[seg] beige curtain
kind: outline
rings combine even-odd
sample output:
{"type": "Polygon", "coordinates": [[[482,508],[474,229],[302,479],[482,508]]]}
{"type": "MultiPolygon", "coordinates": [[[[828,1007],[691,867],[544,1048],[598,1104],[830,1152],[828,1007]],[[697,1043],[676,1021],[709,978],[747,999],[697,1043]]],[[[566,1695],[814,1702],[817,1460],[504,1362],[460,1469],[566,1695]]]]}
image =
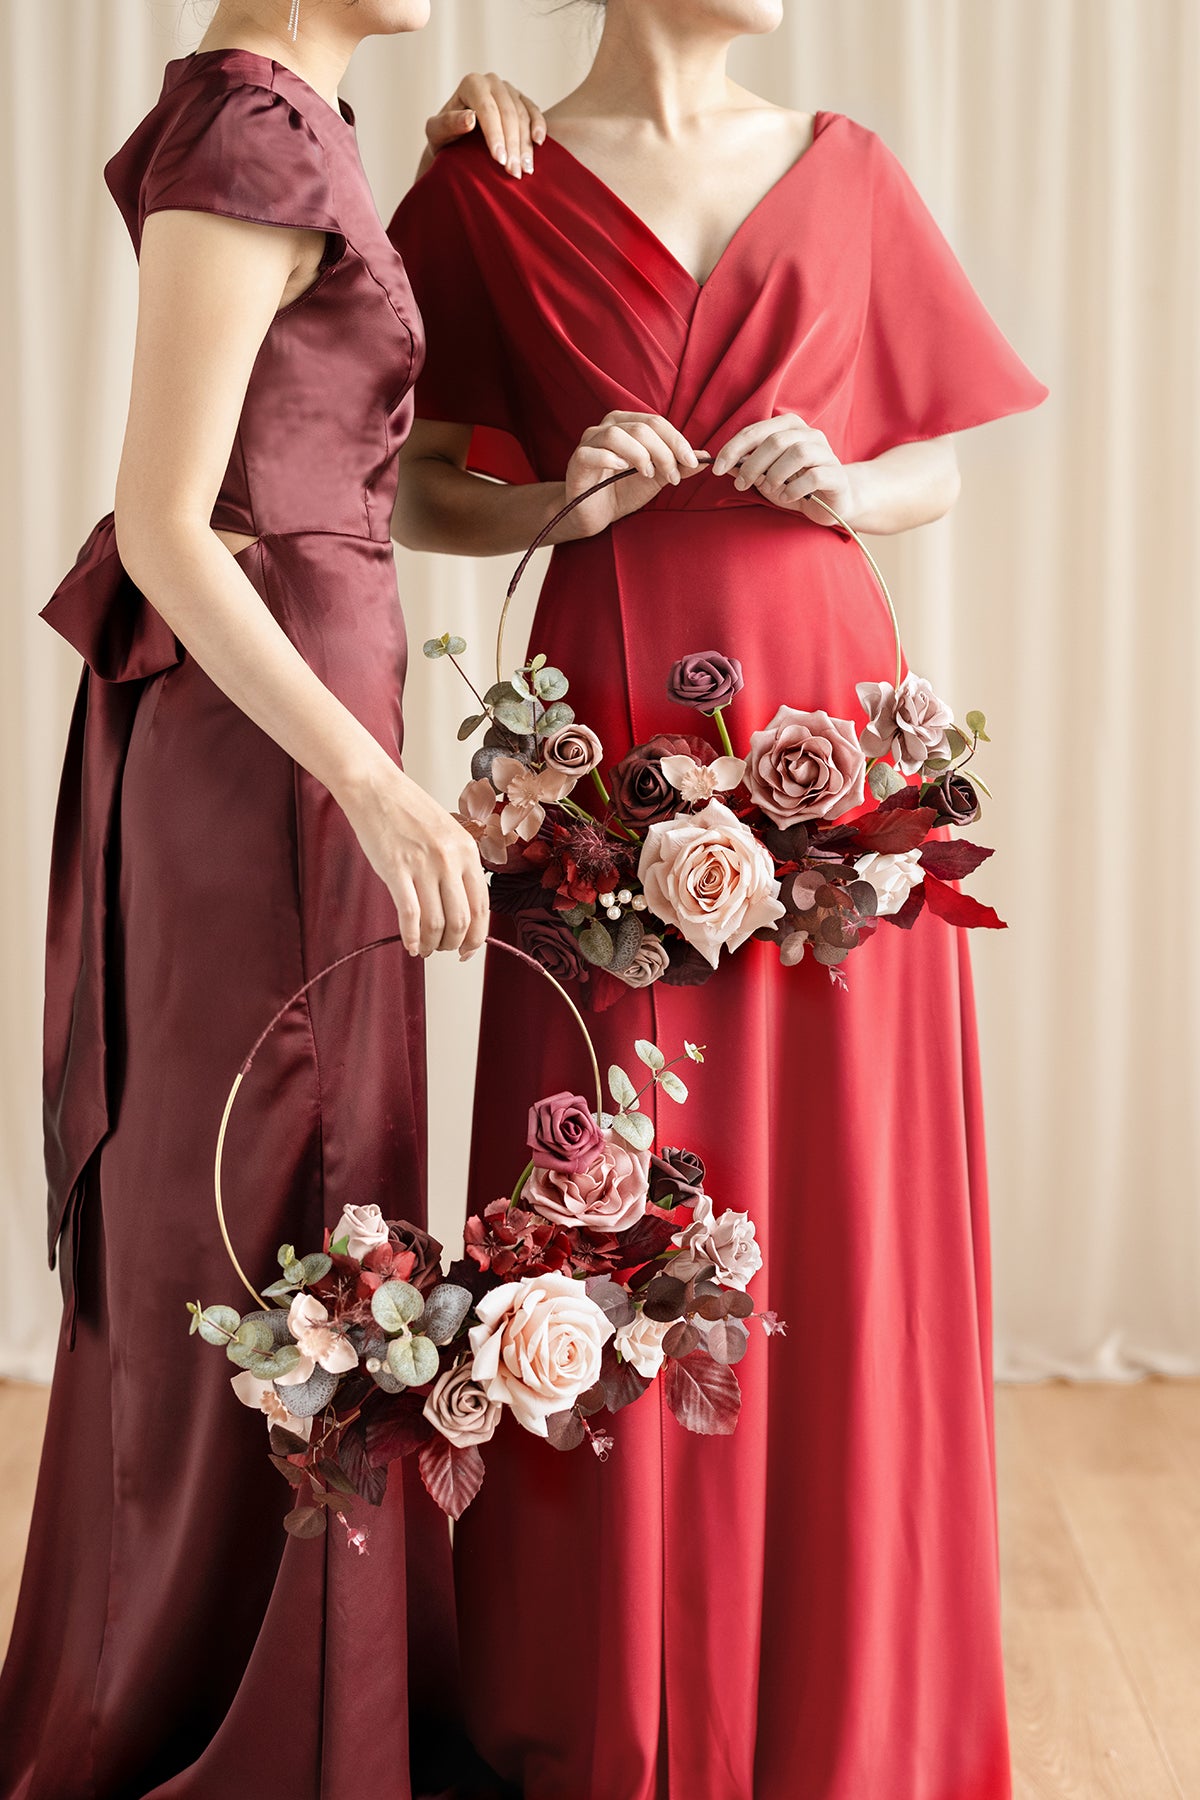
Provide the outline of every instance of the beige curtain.
{"type": "MultiPolygon", "coordinates": [[[[962,708],[985,707],[995,733],[986,768],[997,796],[986,826],[1000,854],[978,882],[1013,926],[975,939],[991,1140],[999,1371],[1014,1378],[1200,1371],[1200,1233],[1197,1083],[1200,958],[1191,910],[1199,884],[1194,697],[1200,686],[1200,123],[1200,7],[1192,0],[848,0],[832,8],[791,0],[782,32],[740,50],[738,77],[782,104],[843,110],[879,129],[911,171],[998,319],[1054,394],[1043,411],[963,438],[965,493],[951,519],[883,549],[899,593],[912,661],[962,708]]],[[[7,577],[1,678],[0,1047],[0,1371],[45,1373],[54,1337],[55,1287],[43,1268],[37,1077],[42,909],[54,791],[77,665],[35,615],[112,493],[135,314],[133,258],[100,180],[101,164],[154,99],[162,61],[194,43],[205,13],[174,0],[4,0],[0,11],[0,147],[6,276],[0,318],[0,498],[7,577]]],[[[565,90],[585,63],[590,11],[499,0],[435,0],[432,26],[418,38],[367,44],[346,85],[382,211],[389,211],[415,165],[423,120],[467,67],[497,67],[546,100],[565,90]]],[[[451,1238],[461,1203],[478,974],[446,962],[430,971],[434,1216],[451,1238]]],[[[401,556],[399,572],[412,640],[461,629],[482,666],[508,565],[401,556]]],[[[449,802],[463,776],[453,731],[461,705],[446,670],[416,657],[408,705],[412,770],[449,802]]]]}

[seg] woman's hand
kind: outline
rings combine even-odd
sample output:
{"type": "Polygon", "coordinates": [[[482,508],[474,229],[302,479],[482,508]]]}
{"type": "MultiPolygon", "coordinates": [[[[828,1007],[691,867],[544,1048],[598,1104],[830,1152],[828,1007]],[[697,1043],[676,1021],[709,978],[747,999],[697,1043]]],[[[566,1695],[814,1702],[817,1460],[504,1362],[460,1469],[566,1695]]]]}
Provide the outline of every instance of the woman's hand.
{"type": "Polygon", "coordinates": [[[435,951],[457,950],[465,961],[483,946],[488,933],[489,893],[474,840],[441,805],[382,755],[368,776],[338,796],[368,860],[389,889],[396,908],[403,945],[410,954],[426,956],[435,951]]]}
{"type": "Polygon", "coordinates": [[[611,486],[580,506],[564,520],[557,541],[595,535],[619,519],[640,509],[667,485],[676,485],[697,473],[702,463],[682,433],[662,416],[642,413],[612,412],[597,426],[585,432],[569,463],[566,476],[566,500],[572,500],[607,475],[632,466],[639,472],[611,486]]]}
{"type": "Polygon", "coordinates": [[[813,504],[814,497],[824,501],[852,526],[856,525],[857,492],[852,467],[840,463],[823,433],[792,412],[742,428],[721,448],[712,465],[714,475],[734,474],[737,489],[744,491],[752,487],[780,509],[797,512],[819,524],[832,525],[836,523],[821,505],[813,504]]]}
{"type": "Polygon", "coordinates": [[[421,163],[421,173],[441,149],[479,128],[494,159],[515,179],[534,172],[534,147],[544,142],[547,127],[539,107],[498,75],[473,73],[466,75],[449,100],[426,124],[427,148],[421,163]]]}

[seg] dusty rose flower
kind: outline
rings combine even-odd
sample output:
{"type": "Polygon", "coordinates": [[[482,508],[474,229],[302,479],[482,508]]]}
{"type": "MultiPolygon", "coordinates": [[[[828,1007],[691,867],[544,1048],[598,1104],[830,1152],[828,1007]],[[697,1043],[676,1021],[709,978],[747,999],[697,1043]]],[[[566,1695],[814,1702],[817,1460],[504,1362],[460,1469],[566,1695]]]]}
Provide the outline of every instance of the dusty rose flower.
{"type": "Polygon", "coordinates": [[[358,1367],[358,1353],[340,1329],[330,1323],[328,1310],[313,1294],[302,1292],[295,1295],[288,1313],[288,1328],[301,1353],[299,1362],[287,1373],[276,1378],[279,1386],[299,1385],[309,1379],[318,1365],[331,1373],[342,1374],[358,1367]]]}
{"type": "Polygon", "coordinates": [[[297,1418],[290,1412],[270,1381],[261,1381],[246,1370],[233,1377],[231,1383],[234,1393],[243,1404],[262,1411],[269,1426],[276,1425],[307,1441],[311,1435],[313,1418],[297,1418]]]}
{"type": "Polygon", "coordinates": [[[546,737],[542,747],[542,756],[545,763],[550,767],[568,774],[575,779],[585,776],[598,767],[603,757],[603,747],[596,733],[586,726],[578,723],[573,723],[546,737]]]}
{"type": "Polygon", "coordinates": [[[359,1262],[372,1250],[388,1242],[389,1229],[378,1206],[372,1205],[346,1206],[331,1233],[330,1242],[335,1243],[343,1237],[347,1239],[346,1254],[359,1262]]]}
{"type": "Polygon", "coordinates": [[[639,1311],[633,1321],[617,1328],[614,1337],[614,1345],[622,1360],[633,1368],[637,1374],[646,1379],[653,1379],[659,1374],[665,1359],[663,1340],[673,1326],[674,1321],[659,1322],[639,1311]]]}
{"type": "Polygon", "coordinates": [[[631,824],[647,824],[670,817],[678,805],[679,795],[662,768],[663,758],[684,754],[705,763],[713,760],[713,751],[699,739],[677,735],[660,734],[631,750],[612,772],[612,794],[615,807],[620,817],[631,824]]]}
{"type": "Polygon", "coordinates": [[[851,724],[820,710],[806,712],[782,705],[766,728],[751,735],[745,784],[754,800],[775,824],[784,828],[811,818],[835,818],[863,802],[866,759],[851,724]]]}
{"type": "Polygon", "coordinates": [[[575,777],[559,768],[536,770],[514,758],[501,756],[496,758],[491,765],[491,781],[505,802],[499,817],[504,833],[514,832],[518,838],[527,842],[536,836],[545,819],[545,805],[563,799],[575,784],[575,777]]]}
{"type": "Polygon", "coordinates": [[[530,1109],[527,1142],[536,1166],[574,1174],[591,1166],[601,1154],[605,1142],[585,1097],[563,1091],[538,1102],[530,1109]]]}
{"type": "Polygon", "coordinates": [[[632,989],[643,989],[652,985],[664,975],[669,965],[669,954],[660,936],[646,931],[632,962],[624,969],[616,973],[616,978],[632,989]]]}
{"type": "Polygon", "coordinates": [[[699,812],[649,826],[637,870],[651,911],[679,932],[715,968],[723,944],[733,952],[757,930],[783,915],[773,863],[767,851],[731,810],[715,799],[699,812]]]}
{"type": "Polygon", "coordinates": [[[924,873],[918,849],[902,853],[869,853],[858,859],[855,866],[858,878],[867,881],[875,890],[878,897],[877,915],[882,917],[899,912],[907,900],[911,889],[923,881],[924,873]]]}
{"type": "Polygon", "coordinates": [[[909,671],[896,689],[889,683],[860,682],[856,691],[867,716],[867,724],[861,735],[862,748],[870,757],[892,756],[901,773],[912,774],[920,769],[927,758],[948,754],[947,730],[953,723],[953,711],[935,695],[928,682],[909,671]]]}
{"type": "Polygon", "coordinates": [[[977,792],[974,785],[967,776],[955,770],[948,770],[930,798],[940,815],[950,823],[960,826],[968,825],[979,817],[981,808],[977,792]]]}
{"type": "Polygon", "coordinates": [[[757,1242],[755,1227],[748,1214],[727,1209],[715,1216],[711,1199],[702,1194],[695,1203],[692,1223],[671,1240],[690,1261],[715,1264],[716,1278],[723,1285],[744,1291],[752,1277],[762,1266],[762,1254],[757,1242]]]}
{"type": "Polygon", "coordinates": [[[521,1191],[521,1201],[546,1218],[569,1227],[581,1227],[600,1232],[620,1232],[636,1224],[646,1211],[649,1181],[649,1151],[638,1151],[611,1132],[604,1134],[598,1155],[588,1167],[574,1172],[536,1166],[521,1191]]]}
{"type": "Polygon", "coordinates": [[[479,1323],[471,1328],[469,1337],[473,1358],[473,1376],[491,1401],[509,1406],[522,1427],[545,1438],[549,1415],[568,1410],[599,1378],[603,1349],[615,1328],[578,1280],[552,1272],[498,1287],[480,1298],[476,1307],[479,1323]]]}
{"type": "Polygon", "coordinates": [[[495,1433],[501,1416],[501,1404],[490,1399],[474,1379],[470,1363],[461,1363],[447,1369],[439,1376],[426,1399],[423,1410],[425,1418],[452,1444],[464,1448],[488,1442],[495,1433]]]}
{"type": "Polygon", "coordinates": [[[518,946],[537,961],[547,972],[560,982],[577,980],[586,972],[587,966],[579,950],[576,938],[569,928],[537,911],[517,915],[518,946]]]}
{"type": "Polygon", "coordinates": [[[504,830],[497,806],[497,793],[488,779],[479,779],[468,783],[461,793],[455,818],[477,842],[483,860],[494,866],[503,866],[507,859],[508,848],[516,839],[516,832],[504,830]]]}
{"type": "Polygon", "coordinates": [[[742,666],[739,661],[715,651],[701,653],[692,653],[680,659],[671,669],[667,682],[667,695],[677,703],[694,706],[707,716],[731,702],[744,685],[742,666]]]}
{"type": "Polygon", "coordinates": [[[724,755],[706,766],[690,756],[663,757],[661,766],[664,774],[686,803],[704,803],[716,794],[730,792],[743,781],[746,771],[745,759],[724,755]]]}

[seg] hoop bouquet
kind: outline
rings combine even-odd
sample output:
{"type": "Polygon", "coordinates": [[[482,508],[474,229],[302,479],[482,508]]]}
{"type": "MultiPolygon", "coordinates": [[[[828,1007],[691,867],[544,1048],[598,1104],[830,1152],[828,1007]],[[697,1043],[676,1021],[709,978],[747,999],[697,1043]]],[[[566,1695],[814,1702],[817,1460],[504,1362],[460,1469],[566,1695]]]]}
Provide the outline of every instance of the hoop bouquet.
{"type": "Polygon", "coordinates": [[[189,1302],[192,1332],[226,1352],[236,1398],[266,1415],[271,1462],[298,1492],[284,1526],[300,1538],[323,1534],[331,1511],[361,1552],[367,1535],[343,1510],[346,1500],[382,1501],[390,1463],[414,1453],[427,1489],[447,1514],[459,1518],[484,1480],[484,1449],[507,1411],[527,1430],[563,1452],[587,1443],[603,1459],[614,1442],[603,1421],[660,1383],[667,1406],[686,1430],[726,1436],[736,1427],[741,1395],[735,1367],[745,1354],[754,1317],[769,1335],[784,1328],[772,1313],[757,1313],[747,1288],[763,1261],[748,1214],[717,1208],[704,1189],[705,1165],[688,1149],[656,1145],[654,1124],[642,1103],[651,1095],[683,1103],[688,1092],[675,1064],[704,1061],[704,1049],[690,1042],[673,1061],[646,1039],[634,1045],[639,1075],[611,1065],[607,1109],[596,1054],[583,1019],[561,985],[527,954],[503,945],[557,990],[581,1029],[595,1082],[593,1099],[564,1089],[531,1107],[523,1163],[510,1192],[467,1221],[464,1256],[444,1271],[442,1246],[411,1222],[386,1219],[378,1204],[348,1205],[316,1251],[278,1250],[279,1275],[258,1293],[230,1243],[221,1190],[225,1138],[237,1094],[260,1048],[291,1006],[346,962],[400,940],[390,936],[338,960],[293,995],[259,1037],[232,1084],[215,1153],[215,1205],[223,1241],[253,1309],[189,1302]]]}
{"type": "Polygon", "coordinates": [[[606,770],[606,747],[568,703],[569,677],[540,654],[505,674],[502,644],[508,608],[531,554],[572,507],[634,470],[607,477],[560,511],[527,552],[510,583],[498,633],[496,682],[481,694],[463,668],[464,639],[447,634],[424,644],[426,657],[451,659],[478,702],[459,730],[460,742],[484,730],[456,816],[475,838],[491,877],[492,908],[516,917],[517,942],[561,980],[575,983],[594,1009],[657,981],[694,986],[714,974],[721,957],[756,937],[774,943],[785,967],[810,956],[841,981],[840,965],[883,924],[909,929],[924,908],[960,927],[1003,926],[995,912],[951,884],[973,872],[992,850],[936,832],[976,821],[985,787],[971,765],[987,734],[984,714],[971,710],[961,725],[925,679],[904,671],[897,615],[886,582],[865,543],[832,508],[825,508],[865,555],[888,610],[895,642],[894,679],[859,683],[860,722],[785,704],[735,745],[726,716],[744,686],[741,662],[723,650],[694,651],[664,670],[666,694],[708,721],[716,737],[663,732],[625,750],[606,770]]]}

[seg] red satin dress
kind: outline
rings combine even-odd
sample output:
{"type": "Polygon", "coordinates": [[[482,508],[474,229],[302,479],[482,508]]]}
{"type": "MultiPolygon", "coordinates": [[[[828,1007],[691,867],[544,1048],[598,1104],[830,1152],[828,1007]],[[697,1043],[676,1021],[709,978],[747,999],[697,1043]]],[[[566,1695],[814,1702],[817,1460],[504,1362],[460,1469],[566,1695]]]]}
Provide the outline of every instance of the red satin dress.
{"type": "MultiPolygon", "coordinates": [[[[607,1463],[509,1429],[488,1451],[486,1482],[455,1536],[467,1711],[478,1749],[531,1800],[1006,1800],[1010,1787],[999,1621],[993,1442],[988,1226],[980,1090],[967,944],[953,928],[925,914],[910,934],[884,929],[846,965],[846,992],[811,960],[785,971],[772,947],[753,942],[699,989],[655,984],[591,1018],[601,1062],[630,1062],[636,1036],[678,1053],[686,1038],[709,1046],[682,1114],[662,1100],[659,1136],[702,1153],[715,1205],[750,1209],[766,1259],[752,1291],[787,1322],[786,1338],[755,1336],[742,1367],[743,1415],[731,1439],[689,1436],[651,1395],[617,1416],[607,1463]]],[[[660,412],[713,454],[742,425],[794,409],[849,462],[1036,405],[1046,394],[1000,334],[901,167],[875,134],[843,115],[821,112],[812,146],[754,209],[702,286],[598,177],[551,140],[531,180],[508,182],[474,142],[440,156],[391,223],[428,325],[419,415],[474,424],[473,466],[510,479],[560,479],[582,431],[616,408],[660,412]]],[[[856,682],[890,677],[889,621],[859,549],[847,538],[701,473],[598,536],[554,551],[531,640],[571,677],[571,702],[616,758],[657,731],[695,732],[704,722],[665,698],[667,669],[686,652],[718,649],[741,658],[747,683],[727,717],[737,746],[783,703],[857,718],[856,682]]],[[[588,1082],[573,1023],[507,958],[488,967],[475,1119],[471,1205],[506,1194],[522,1161],[525,1108],[541,1093],[588,1082]]]]}
{"type": "MultiPolygon", "coordinates": [[[[86,659],[70,736],[54,845],[46,997],[46,1121],[51,1243],[64,1269],[67,1305],[26,1571],[0,1698],[0,1794],[7,1800],[249,1800],[410,1800],[407,1716],[411,1633],[414,1736],[451,1703],[449,1548],[429,1499],[395,1474],[360,1558],[336,1522],[324,1541],[292,1541],[281,1528],[292,1492],[268,1462],[264,1420],[232,1396],[226,1359],[188,1334],[187,1300],[238,1302],[242,1294],[221,1244],[212,1199],[213,1153],[223,1102],[239,1063],[280,1003],[334,956],[395,928],[395,911],[335,802],[219,691],[122,573],[110,517],[99,525],[45,615],[86,659]]],[[[398,761],[406,649],[389,534],[397,449],[407,431],[423,333],[401,260],[386,238],[359,161],[353,124],[282,66],[227,49],[170,63],[161,98],[105,172],[137,250],[148,213],[177,208],[326,232],[328,249],[316,284],[274,318],[255,365],[213,524],[258,538],[238,559],[253,587],[313,668],[398,761]]],[[[267,1282],[282,1241],[313,1247],[346,1202],[378,1201],[389,1215],[421,1220],[425,1203],[423,996],[420,967],[391,948],[340,973],[292,1011],[257,1061],[234,1111],[226,1163],[230,1228],[246,1271],[267,1282]]]]}

